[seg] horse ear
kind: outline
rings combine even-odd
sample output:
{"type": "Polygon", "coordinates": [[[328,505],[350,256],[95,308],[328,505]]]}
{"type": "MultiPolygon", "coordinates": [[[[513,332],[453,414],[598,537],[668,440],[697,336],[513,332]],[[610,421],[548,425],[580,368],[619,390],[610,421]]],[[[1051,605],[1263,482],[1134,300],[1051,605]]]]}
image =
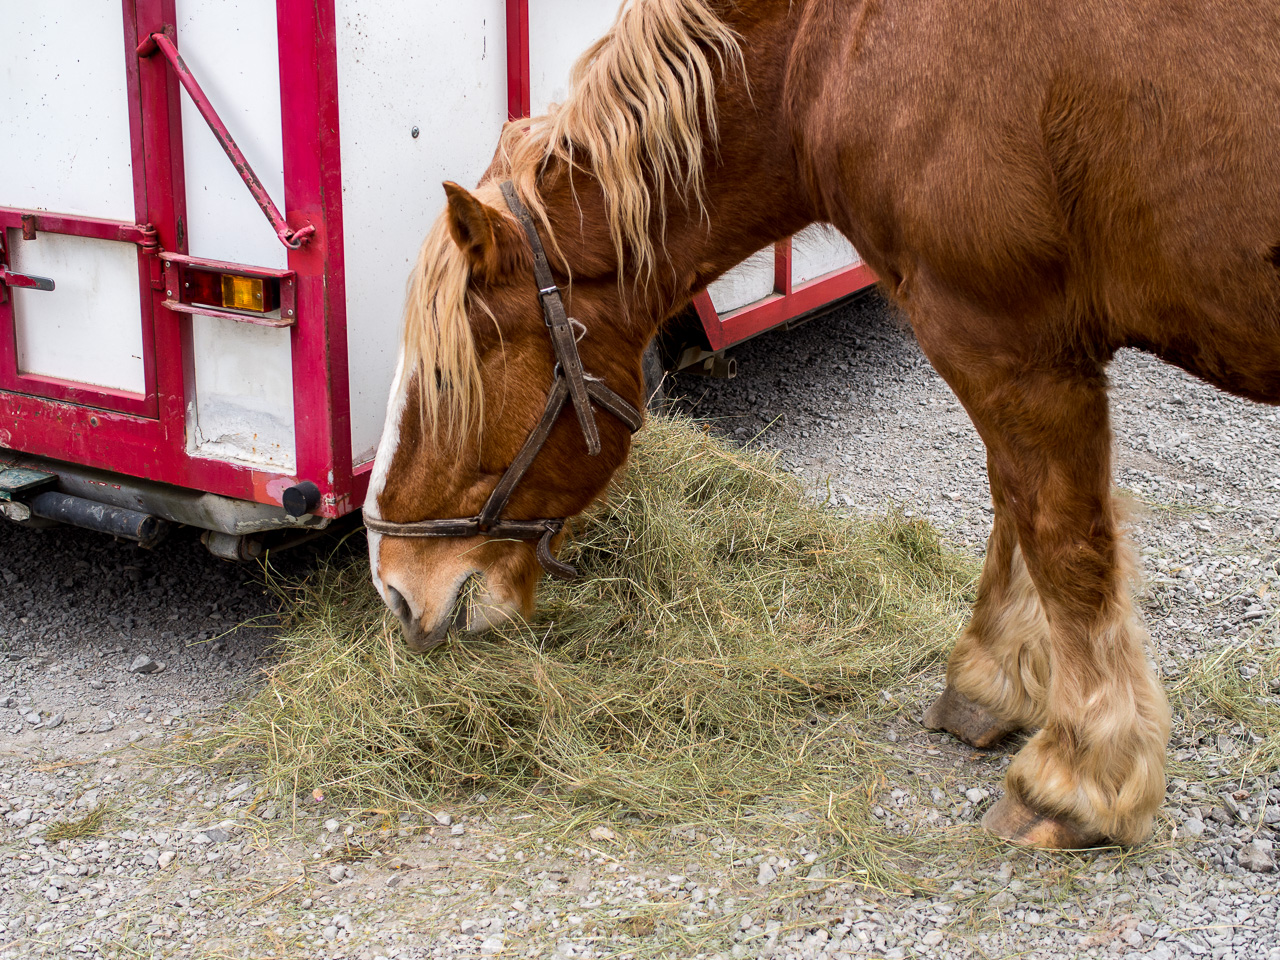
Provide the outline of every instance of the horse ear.
{"type": "Polygon", "coordinates": [[[506,238],[503,217],[499,212],[487,206],[458,184],[447,181],[443,184],[447,197],[447,212],[450,234],[457,245],[467,256],[471,264],[472,274],[483,279],[497,279],[506,261],[501,249],[506,238]]]}

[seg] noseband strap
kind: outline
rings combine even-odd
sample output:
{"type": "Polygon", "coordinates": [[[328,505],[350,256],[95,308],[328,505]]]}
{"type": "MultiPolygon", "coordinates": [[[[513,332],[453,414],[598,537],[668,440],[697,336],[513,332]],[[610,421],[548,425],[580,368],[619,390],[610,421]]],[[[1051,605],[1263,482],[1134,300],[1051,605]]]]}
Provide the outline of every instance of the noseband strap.
{"type": "Polygon", "coordinates": [[[543,415],[499,480],[478,516],[460,519],[434,519],[403,523],[366,516],[364,522],[369,531],[398,537],[437,538],[482,536],[537,541],[536,556],[547,574],[565,580],[576,578],[577,571],[570,565],[556,559],[551,552],[551,540],[562,531],[566,519],[509,520],[502,517],[512,494],[545,444],[566,403],[571,400],[590,456],[599,455],[601,448],[592,402],[623,422],[633,434],[643,425],[643,416],[637,408],[597,378],[585,373],[578,350],[572,319],[568,317],[532,217],[516,193],[512,181],[504,181],[500,188],[511,210],[525,230],[533,255],[534,271],[543,312],[557,362],[543,415]]]}

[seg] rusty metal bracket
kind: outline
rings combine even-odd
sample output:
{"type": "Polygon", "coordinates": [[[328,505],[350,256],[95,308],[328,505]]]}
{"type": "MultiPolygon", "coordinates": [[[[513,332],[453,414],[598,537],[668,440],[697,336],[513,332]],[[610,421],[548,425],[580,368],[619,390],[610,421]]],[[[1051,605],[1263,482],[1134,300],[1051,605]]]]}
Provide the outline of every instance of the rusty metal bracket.
{"type": "Polygon", "coordinates": [[[172,37],[174,31],[172,26],[167,26],[161,31],[152,33],[139,44],[136,53],[141,58],[147,58],[158,52],[170,63],[178,78],[271,225],[281,242],[289,249],[299,249],[317,230],[312,223],[296,229],[291,228],[268,194],[265,188],[178,51],[172,37]]]}

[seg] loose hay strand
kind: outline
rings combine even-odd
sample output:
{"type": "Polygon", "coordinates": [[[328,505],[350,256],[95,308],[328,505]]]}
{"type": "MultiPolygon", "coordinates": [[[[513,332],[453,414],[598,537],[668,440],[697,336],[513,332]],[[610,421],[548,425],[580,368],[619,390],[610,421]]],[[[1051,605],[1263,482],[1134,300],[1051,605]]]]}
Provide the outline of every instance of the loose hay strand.
{"type": "Polygon", "coordinates": [[[545,582],[536,617],[481,641],[456,639],[426,657],[400,651],[396,625],[369,585],[365,561],[325,566],[293,591],[278,656],[267,682],[203,748],[234,746],[233,757],[256,762],[269,786],[303,795],[319,787],[328,799],[353,806],[416,809],[477,789],[517,801],[538,791],[561,803],[598,805],[616,815],[708,821],[756,814],[762,803],[833,809],[843,818],[842,834],[858,835],[867,813],[868,788],[885,761],[847,728],[851,718],[883,718],[892,708],[882,692],[939,663],[971,600],[976,567],[944,549],[932,528],[894,513],[877,523],[842,518],[816,504],[765,456],[724,445],[686,422],[655,415],[636,442],[628,469],[594,512],[578,522],[564,553],[584,574],[576,583],[545,582]],[[840,724],[813,720],[840,714],[840,724]]]}

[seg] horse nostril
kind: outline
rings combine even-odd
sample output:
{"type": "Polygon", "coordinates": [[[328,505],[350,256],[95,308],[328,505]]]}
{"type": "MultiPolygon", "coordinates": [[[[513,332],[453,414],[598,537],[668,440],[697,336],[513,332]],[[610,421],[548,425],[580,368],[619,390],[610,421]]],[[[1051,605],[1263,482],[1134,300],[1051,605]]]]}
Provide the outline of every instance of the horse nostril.
{"type": "Polygon", "coordinates": [[[406,640],[411,648],[416,648],[420,645],[424,632],[414,616],[407,601],[401,593],[393,587],[388,584],[386,591],[388,606],[400,621],[406,640]]]}
{"type": "Polygon", "coordinates": [[[392,611],[397,617],[403,621],[412,619],[409,605],[401,593],[394,587],[387,585],[386,590],[388,605],[392,611]]]}

